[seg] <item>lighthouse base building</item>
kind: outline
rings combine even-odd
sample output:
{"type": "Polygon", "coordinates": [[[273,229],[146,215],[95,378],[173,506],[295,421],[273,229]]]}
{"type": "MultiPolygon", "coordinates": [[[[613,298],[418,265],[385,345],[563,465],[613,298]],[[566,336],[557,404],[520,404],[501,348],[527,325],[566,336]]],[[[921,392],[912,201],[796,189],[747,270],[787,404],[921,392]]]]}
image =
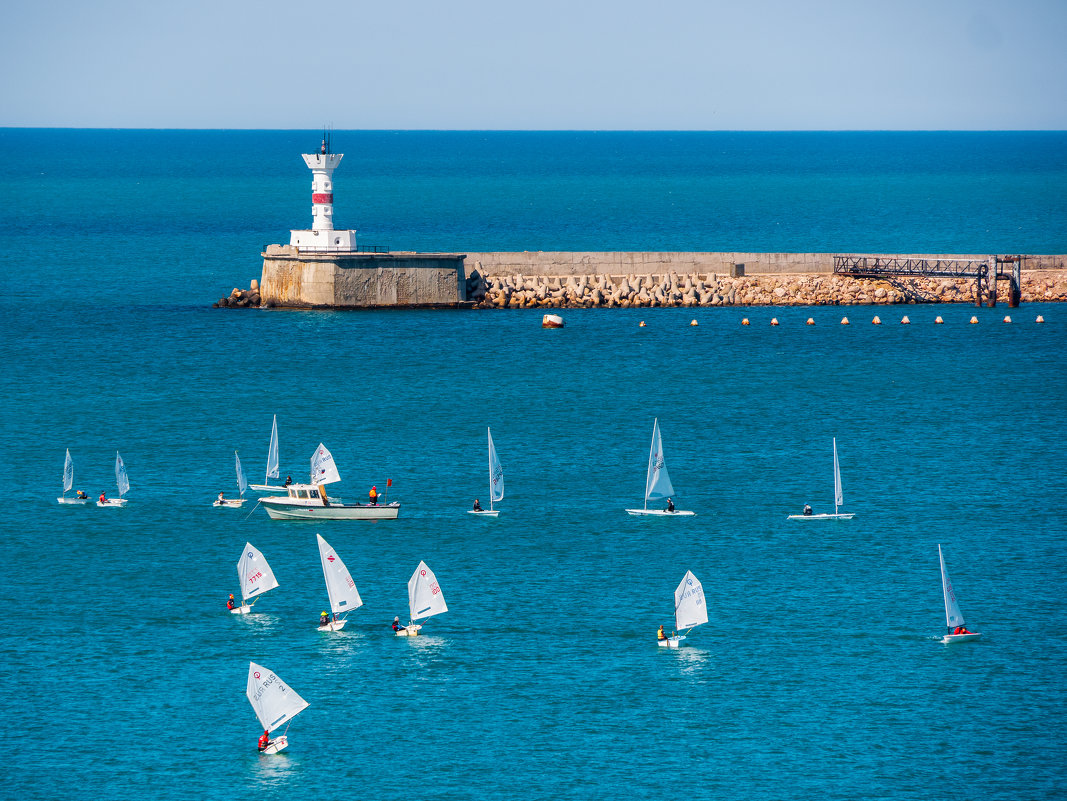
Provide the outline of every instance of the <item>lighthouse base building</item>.
{"type": "Polygon", "coordinates": [[[444,307],[469,306],[463,254],[399,252],[385,252],[378,246],[362,252],[356,245],[356,230],[338,230],[333,228],[333,172],[339,165],[344,155],[329,152],[328,141],[324,138],[320,153],[302,155],[312,174],[312,228],[307,230],[292,230],[289,245],[268,245],[263,253],[263,268],[259,289],[262,302],[269,306],[308,308],[444,307]]]}

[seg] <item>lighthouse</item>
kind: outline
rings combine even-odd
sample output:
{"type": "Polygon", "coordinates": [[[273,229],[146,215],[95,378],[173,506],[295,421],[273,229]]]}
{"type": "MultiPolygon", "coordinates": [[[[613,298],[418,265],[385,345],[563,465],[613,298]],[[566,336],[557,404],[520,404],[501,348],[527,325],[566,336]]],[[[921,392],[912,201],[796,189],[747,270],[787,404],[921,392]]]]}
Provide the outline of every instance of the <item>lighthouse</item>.
{"type": "Polygon", "coordinates": [[[333,172],[340,164],[344,154],[331,153],[328,139],[324,137],[319,153],[301,155],[312,174],[312,226],[310,230],[291,230],[290,245],[301,251],[322,252],[356,252],[356,230],[335,230],[333,223],[333,172]]]}

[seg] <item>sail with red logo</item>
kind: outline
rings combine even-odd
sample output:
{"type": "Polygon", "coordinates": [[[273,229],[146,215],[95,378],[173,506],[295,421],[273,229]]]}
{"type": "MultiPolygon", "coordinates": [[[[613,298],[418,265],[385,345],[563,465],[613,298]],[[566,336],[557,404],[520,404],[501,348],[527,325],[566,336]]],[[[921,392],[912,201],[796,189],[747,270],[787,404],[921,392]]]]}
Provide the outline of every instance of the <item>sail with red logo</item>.
{"type": "Polygon", "coordinates": [[[318,546],[330,604],[330,618],[324,622],[320,621],[319,631],[340,631],[346,623],[346,616],[349,611],[359,608],[363,603],[348,569],[334,550],[321,536],[317,534],[318,546]]]}
{"type": "Polygon", "coordinates": [[[398,636],[416,636],[422,627],[415,621],[443,613],[448,611],[440,586],[433,572],[425,563],[421,561],[408,583],[410,622],[408,626],[400,628],[397,632],[398,636]]]}
{"type": "Polygon", "coordinates": [[[230,610],[235,614],[248,614],[260,594],[275,588],[279,586],[272,570],[260,551],[247,542],[237,565],[237,569],[242,593],[242,604],[230,610]],[[247,603],[251,598],[255,599],[252,604],[247,603]]]}
{"type": "Polygon", "coordinates": [[[288,746],[287,738],[288,724],[294,717],[310,705],[273,672],[251,661],[246,690],[246,695],[267,735],[285,724],[285,733],[277,737],[268,737],[266,742],[261,741],[260,752],[266,754],[278,753],[288,746]]]}

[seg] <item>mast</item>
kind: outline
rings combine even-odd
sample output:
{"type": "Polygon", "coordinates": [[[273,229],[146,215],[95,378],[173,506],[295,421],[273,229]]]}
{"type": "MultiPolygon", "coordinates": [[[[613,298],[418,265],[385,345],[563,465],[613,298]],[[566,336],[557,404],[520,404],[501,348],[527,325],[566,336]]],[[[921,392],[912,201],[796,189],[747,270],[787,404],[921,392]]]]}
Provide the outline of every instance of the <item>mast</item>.
{"type": "Polygon", "coordinates": [[[656,434],[658,427],[658,418],[655,418],[652,439],[650,446],[650,452],[646,474],[646,487],[644,503],[644,509],[647,510],[648,495],[650,491],[649,480],[650,482],[656,439],[656,434]]]}
{"type": "Polygon", "coordinates": [[[493,489],[493,475],[492,452],[492,446],[491,429],[487,426],[487,452],[489,483],[490,511],[493,511],[493,498],[494,494],[493,489]]]}

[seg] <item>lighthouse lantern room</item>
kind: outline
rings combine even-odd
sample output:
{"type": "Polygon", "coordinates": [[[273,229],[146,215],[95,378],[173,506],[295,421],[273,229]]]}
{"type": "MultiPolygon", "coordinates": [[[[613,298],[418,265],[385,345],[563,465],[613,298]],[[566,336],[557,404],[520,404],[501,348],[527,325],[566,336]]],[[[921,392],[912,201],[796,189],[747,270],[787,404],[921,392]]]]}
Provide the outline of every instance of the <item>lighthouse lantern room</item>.
{"type": "Polygon", "coordinates": [[[291,230],[290,244],[302,251],[337,252],[356,252],[356,230],[335,230],[333,224],[333,192],[332,173],[340,164],[344,154],[331,154],[328,137],[324,137],[319,153],[301,155],[313,175],[312,190],[312,226],[310,230],[291,230]]]}

